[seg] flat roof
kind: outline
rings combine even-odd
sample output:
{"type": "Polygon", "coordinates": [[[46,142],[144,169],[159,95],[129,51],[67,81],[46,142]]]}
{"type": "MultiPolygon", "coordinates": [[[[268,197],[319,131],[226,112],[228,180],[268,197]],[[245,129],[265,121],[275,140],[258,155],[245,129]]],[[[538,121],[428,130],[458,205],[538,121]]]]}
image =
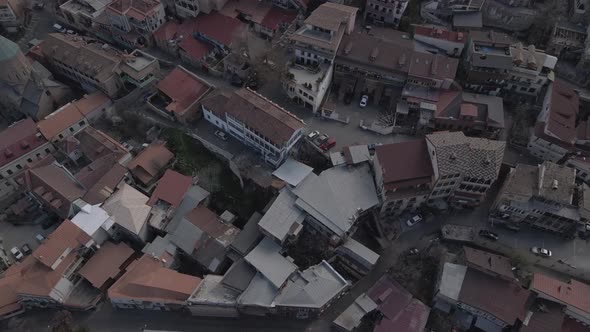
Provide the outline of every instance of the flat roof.
{"type": "Polygon", "coordinates": [[[313,168],[307,165],[295,160],[289,157],[281,166],[271,174],[292,186],[296,186],[307,176],[313,171],[313,168]]]}

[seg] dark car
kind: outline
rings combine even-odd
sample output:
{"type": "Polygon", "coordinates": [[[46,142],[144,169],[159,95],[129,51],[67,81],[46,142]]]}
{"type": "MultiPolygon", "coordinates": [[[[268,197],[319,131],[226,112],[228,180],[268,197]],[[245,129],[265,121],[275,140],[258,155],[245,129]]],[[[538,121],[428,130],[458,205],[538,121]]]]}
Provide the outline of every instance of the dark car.
{"type": "Polygon", "coordinates": [[[244,83],[244,81],[236,74],[234,74],[231,79],[231,85],[238,87],[242,87],[244,83]]]}
{"type": "Polygon", "coordinates": [[[30,247],[27,243],[26,243],[21,246],[21,252],[25,255],[29,255],[32,251],[30,247]]]}
{"type": "Polygon", "coordinates": [[[481,236],[487,238],[491,240],[496,241],[500,238],[499,237],[496,233],[494,233],[488,230],[480,230],[479,232],[479,236],[481,236]]]}

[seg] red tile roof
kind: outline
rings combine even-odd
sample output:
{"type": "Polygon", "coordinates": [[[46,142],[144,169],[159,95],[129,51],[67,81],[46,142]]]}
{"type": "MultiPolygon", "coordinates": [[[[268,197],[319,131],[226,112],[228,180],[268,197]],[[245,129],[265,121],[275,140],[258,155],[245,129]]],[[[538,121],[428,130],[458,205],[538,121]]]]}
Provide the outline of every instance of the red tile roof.
{"type": "MultiPolygon", "coordinates": [[[[209,109],[224,119],[226,113],[241,121],[261,134],[265,136],[274,144],[281,146],[287,142],[293,135],[298,130],[306,126],[303,121],[276,104],[257,93],[247,88],[245,88],[234,91],[222,107],[209,109]]],[[[220,99],[216,95],[211,98],[220,99]]],[[[218,106],[222,103],[214,103],[218,106]]]]}
{"type": "Polygon", "coordinates": [[[456,32],[443,29],[436,27],[425,26],[419,25],[414,25],[414,34],[416,34],[434,38],[439,39],[445,40],[453,42],[465,43],[467,40],[468,34],[463,32],[456,32]]]}
{"type": "Polygon", "coordinates": [[[478,111],[477,107],[473,104],[466,103],[462,103],[460,107],[460,115],[462,116],[477,117],[478,113],[478,111]]]}
{"type": "Polygon", "coordinates": [[[88,203],[93,205],[96,204],[102,204],[114,191],[117,186],[122,180],[127,172],[127,168],[119,164],[120,163],[115,163],[100,179],[91,186],[83,197],[83,200],[88,203]]]}
{"type": "Polygon", "coordinates": [[[78,257],[77,252],[71,252],[66,255],[61,263],[55,270],[53,270],[36,260],[33,256],[28,256],[22,264],[27,265],[23,271],[23,278],[21,283],[17,289],[17,294],[22,294],[43,297],[48,297],[61,278],[62,278],[65,271],[78,257]]]}
{"type": "Polygon", "coordinates": [[[539,122],[545,126],[544,134],[549,135],[568,145],[573,146],[576,140],[576,119],[579,109],[579,96],[567,83],[557,80],[552,85],[552,90],[547,92],[551,94],[551,103],[549,113],[547,118],[539,122]]]}
{"type": "Polygon", "coordinates": [[[172,100],[166,107],[166,110],[181,116],[185,115],[189,111],[191,106],[203,97],[211,88],[209,84],[194,74],[181,67],[177,67],[173,71],[157,84],[157,89],[172,100]]]}
{"type": "Polygon", "coordinates": [[[70,127],[85,119],[83,115],[78,108],[75,103],[69,103],[69,104],[52,113],[42,120],[37,123],[39,130],[48,141],[52,139],[60,133],[70,127]]]}
{"type": "Polygon", "coordinates": [[[523,321],[526,313],[526,305],[532,293],[528,290],[524,289],[515,282],[511,282],[495,277],[489,275],[474,269],[468,269],[465,276],[459,296],[459,302],[466,304],[494,316],[505,323],[512,325],[518,320],[523,321]]]}
{"type": "Polygon", "coordinates": [[[455,78],[458,65],[458,59],[453,58],[443,55],[417,52],[413,52],[410,62],[408,73],[411,76],[438,79],[442,80],[447,79],[451,80],[455,78]]]}
{"type": "Polygon", "coordinates": [[[563,324],[561,328],[561,332],[590,332],[590,327],[586,326],[572,318],[566,316],[563,321],[563,324]]]}
{"type": "Polygon", "coordinates": [[[427,323],[430,311],[430,308],[420,301],[414,298],[407,306],[392,319],[384,318],[376,324],[373,332],[389,332],[393,331],[416,332],[420,332],[424,331],[427,323]]]}
{"type": "Polygon", "coordinates": [[[586,313],[590,313],[590,285],[572,279],[569,283],[558,280],[540,273],[535,273],[530,288],[532,291],[543,294],[550,299],[557,302],[574,307],[586,313]]]}
{"type": "Polygon", "coordinates": [[[37,127],[34,121],[30,117],[17,122],[0,132],[0,167],[1,167],[23,156],[47,142],[43,137],[37,137],[37,127]]]}
{"type": "Polygon", "coordinates": [[[562,329],[564,322],[565,313],[563,311],[563,306],[553,302],[537,299],[536,301],[529,309],[532,315],[526,324],[523,324],[519,332],[558,332],[560,331],[565,332],[562,329]]]}
{"type": "Polygon", "coordinates": [[[135,177],[145,184],[149,183],[160,171],[164,167],[174,158],[174,154],[167,149],[164,143],[152,143],[128,163],[127,167],[135,177]]]}
{"type": "Polygon", "coordinates": [[[297,12],[292,10],[288,10],[273,6],[266,14],[262,20],[260,24],[265,27],[273,30],[278,28],[281,23],[287,24],[291,24],[297,16],[297,12]]]}
{"type": "Polygon", "coordinates": [[[180,204],[185,194],[188,190],[192,183],[192,178],[181,174],[172,170],[167,169],[163,176],[158,182],[157,186],[146,205],[152,206],[157,203],[158,199],[166,202],[175,208],[180,204]]]}
{"type": "Polygon", "coordinates": [[[200,60],[211,51],[212,47],[209,45],[201,41],[196,39],[191,36],[187,36],[181,40],[181,41],[178,45],[188,56],[195,60],[200,60]]]}
{"type": "Polygon", "coordinates": [[[110,279],[114,279],[121,271],[122,266],[131,256],[135,252],[131,248],[124,243],[115,244],[111,242],[106,242],[101,247],[86,263],[79,271],[80,275],[90,282],[95,288],[100,288],[110,279]]]}
{"type": "Polygon", "coordinates": [[[90,94],[84,95],[81,99],[74,101],[74,103],[80,112],[85,116],[102,106],[110,102],[112,100],[106,95],[102,91],[97,91],[90,94]]]}
{"type": "Polygon", "coordinates": [[[375,154],[379,162],[383,175],[383,181],[386,189],[390,189],[404,186],[430,183],[434,174],[425,139],[418,139],[409,141],[384,145],[376,147],[375,154]]]}
{"type": "Polygon", "coordinates": [[[60,226],[47,236],[47,238],[31,255],[47,267],[55,269],[54,265],[68,253],[87,243],[90,239],[81,229],[69,220],[67,219],[62,222],[60,226]]]}
{"type": "Polygon", "coordinates": [[[162,303],[183,304],[202,281],[200,278],[180,273],[170,269],[165,268],[159,260],[144,254],[141,258],[134,262],[128,267],[127,271],[108,291],[108,297],[112,299],[132,299],[162,303]]]}
{"type": "Polygon", "coordinates": [[[219,237],[224,234],[228,229],[232,227],[221,222],[218,217],[216,213],[201,205],[199,205],[184,216],[187,220],[207,234],[215,238],[219,237]]]}

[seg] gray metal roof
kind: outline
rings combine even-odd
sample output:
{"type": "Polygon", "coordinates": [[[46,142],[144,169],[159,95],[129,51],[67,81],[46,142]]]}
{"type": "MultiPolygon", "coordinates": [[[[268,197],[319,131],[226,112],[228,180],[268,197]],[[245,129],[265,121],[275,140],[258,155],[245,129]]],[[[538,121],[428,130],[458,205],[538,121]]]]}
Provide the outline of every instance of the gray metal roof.
{"type": "MultiPolygon", "coordinates": [[[[345,150],[347,149],[351,159],[349,162],[351,164],[355,164],[370,160],[370,154],[368,148],[369,147],[365,144],[363,145],[356,145],[345,148],[345,150]]],[[[346,151],[345,154],[346,156],[346,151]]]]}
{"type": "Polygon", "coordinates": [[[170,235],[166,235],[165,237],[158,236],[151,242],[146,244],[142,250],[143,253],[159,257],[166,252],[171,255],[174,256],[176,252],[176,246],[170,242],[170,235]]]}
{"type": "Polygon", "coordinates": [[[267,212],[262,218],[258,224],[261,229],[275,238],[280,242],[284,242],[287,237],[302,225],[305,215],[302,210],[295,206],[296,197],[289,188],[285,187],[281,191],[267,212]]]}
{"type": "Polygon", "coordinates": [[[236,236],[234,240],[231,244],[231,246],[235,251],[244,256],[257,244],[262,237],[262,234],[259,229],[259,221],[261,220],[262,216],[259,212],[254,212],[248,221],[244,226],[241,232],[236,236]]]}
{"type": "Polygon", "coordinates": [[[225,285],[231,288],[241,292],[245,291],[248,286],[254,277],[257,273],[256,269],[254,268],[243,259],[240,260],[232,264],[232,265],[225,274],[221,282],[225,285]]]}
{"type": "Polygon", "coordinates": [[[453,27],[460,27],[481,28],[483,25],[482,12],[472,12],[470,13],[455,13],[453,16],[453,27]]]}
{"type": "Polygon", "coordinates": [[[196,245],[199,240],[206,234],[189,221],[183,218],[178,226],[171,235],[171,241],[186,253],[192,255],[196,245]]]}
{"type": "Polygon", "coordinates": [[[444,265],[440,283],[439,288],[439,293],[444,296],[457,302],[460,293],[467,269],[466,266],[449,263],[445,263],[444,265]]]}
{"type": "Polygon", "coordinates": [[[0,35],[0,61],[4,61],[13,57],[18,53],[21,52],[17,44],[10,40],[0,35]]]}
{"type": "Polygon", "coordinates": [[[309,177],[293,190],[294,194],[299,198],[294,203],[340,237],[348,232],[354,223],[357,209],[367,210],[379,204],[372,174],[368,165],[363,164],[352,167],[344,166],[333,167],[324,171],[315,178],[309,177]]]}
{"type": "Polygon", "coordinates": [[[362,319],[365,315],[378,307],[376,303],[364,293],[355,299],[355,300],[350,306],[335,319],[333,323],[337,326],[347,331],[352,331],[360,325],[362,319]]]}
{"type": "Polygon", "coordinates": [[[349,283],[324,260],[320,264],[313,266],[302,272],[299,272],[293,276],[277,296],[274,302],[278,306],[287,306],[321,308],[333,298],[337,296],[348,287],[349,283]]]}
{"type": "Polygon", "coordinates": [[[500,128],[504,128],[505,124],[504,117],[504,113],[503,102],[502,98],[495,96],[490,96],[481,94],[467,93],[463,92],[462,97],[463,101],[466,102],[476,104],[484,104],[487,108],[487,114],[488,126],[500,128]]]}
{"type": "Polygon", "coordinates": [[[238,299],[238,303],[241,305],[246,306],[250,305],[254,306],[271,307],[278,291],[278,288],[274,286],[272,282],[266,278],[261,274],[261,273],[257,273],[250,283],[247,289],[242,293],[238,299]]]}
{"type": "Polygon", "coordinates": [[[292,186],[296,186],[308,175],[313,171],[313,168],[295,160],[289,157],[279,168],[271,174],[284,181],[292,186]]]}
{"type": "Polygon", "coordinates": [[[355,240],[349,237],[341,246],[337,248],[337,251],[343,251],[353,255],[361,259],[365,265],[373,266],[376,263],[380,256],[362,244],[355,240]]]}
{"type": "Polygon", "coordinates": [[[244,259],[253,266],[276,287],[280,288],[291,275],[297,270],[297,266],[280,254],[281,247],[271,239],[266,236],[244,259]]]}
{"type": "Polygon", "coordinates": [[[186,214],[193,209],[200,203],[206,199],[210,194],[208,191],[197,185],[195,185],[190,187],[177,209],[176,208],[175,214],[170,222],[166,227],[166,231],[170,233],[174,231],[181,221],[186,214]]]}

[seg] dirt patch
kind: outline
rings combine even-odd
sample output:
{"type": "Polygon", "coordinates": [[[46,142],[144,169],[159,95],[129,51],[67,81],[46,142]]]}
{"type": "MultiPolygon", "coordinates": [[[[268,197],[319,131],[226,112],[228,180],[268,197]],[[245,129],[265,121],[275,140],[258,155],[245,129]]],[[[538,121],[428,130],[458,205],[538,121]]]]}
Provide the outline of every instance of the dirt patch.
{"type": "Polygon", "coordinates": [[[408,255],[400,257],[394,266],[388,272],[391,277],[396,280],[415,297],[426,304],[431,303],[434,293],[434,286],[436,283],[438,268],[440,260],[440,251],[433,247],[432,249],[423,251],[419,255],[413,256],[408,255]]]}
{"type": "Polygon", "coordinates": [[[319,263],[323,260],[328,260],[333,254],[328,245],[327,239],[318,233],[314,233],[308,230],[304,229],[302,233],[297,241],[287,246],[287,253],[294,259],[294,263],[302,270],[319,263]]]}

